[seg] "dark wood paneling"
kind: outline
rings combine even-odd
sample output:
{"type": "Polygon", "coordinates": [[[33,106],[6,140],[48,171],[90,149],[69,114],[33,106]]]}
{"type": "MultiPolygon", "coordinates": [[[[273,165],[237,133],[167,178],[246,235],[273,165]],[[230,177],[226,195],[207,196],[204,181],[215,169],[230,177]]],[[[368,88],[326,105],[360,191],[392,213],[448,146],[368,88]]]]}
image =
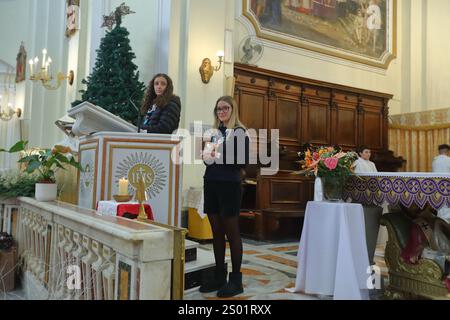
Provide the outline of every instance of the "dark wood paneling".
{"type": "Polygon", "coordinates": [[[358,140],[358,120],[356,107],[351,105],[338,103],[336,113],[337,111],[336,139],[335,144],[345,147],[352,148],[356,148],[358,140]]]}
{"type": "Polygon", "coordinates": [[[281,181],[271,180],[271,189],[270,187],[271,195],[271,203],[274,204],[284,205],[287,204],[292,204],[301,205],[301,183],[296,181],[292,182],[285,182],[281,181]]]}
{"type": "Polygon", "coordinates": [[[369,146],[371,149],[378,150],[384,149],[382,144],[383,140],[383,131],[382,133],[383,125],[383,116],[380,111],[376,112],[370,111],[365,110],[363,120],[363,144],[369,146]]]}
{"type": "Polygon", "coordinates": [[[236,80],[235,97],[239,107],[241,120],[250,129],[279,129],[280,172],[273,176],[260,176],[260,164],[246,167],[247,178],[253,179],[253,183],[244,184],[244,200],[245,208],[254,212],[246,215],[246,219],[254,219],[254,233],[260,235],[256,238],[264,238],[280,227],[282,220],[303,215],[307,202],[313,200],[314,190],[314,179],[291,174],[293,170],[299,170],[298,157],[297,153],[306,142],[315,145],[338,145],[347,150],[354,149],[363,143],[373,150],[373,159],[380,170],[387,169],[392,171],[401,166],[402,161],[394,157],[388,150],[388,100],[393,99],[391,95],[303,78],[239,64],[235,64],[235,74],[236,80]]]}
{"type": "Polygon", "coordinates": [[[330,144],[330,110],[328,102],[323,100],[313,99],[308,99],[307,106],[307,113],[306,122],[301,123],[306,127],[306,134],[304,142],[315,144],[330,144]]]}
{"type": "Polygon", "coordinates": [[[241,121],[249,128],[257,129],[265,129],[268,127],[267,118],[267,110],[268,100],[266,92],[261,90],[243,87],[238,89],[238,101],[241,121]]]}
{"type": "Polygon", "coordinates": [[[270,129],[279,129],[280,140],[282,144],[294,144],[300,147],[301,135],[301,107],[299,97],[291,96],[289,95],[277,94],[275,99],[269,104],[269,108],[274,109],[274,114],[272,123],[270,125],[270,129]]]}
{"type": "Polygon", "coordinates": [[[353,149],[360,145],[365,144],[376,153],[386,153],[388,149],[388,103],[392,95],[318,81],[239,64],[235,64],[236,94],[241,112],[241,119],[248,127],[258,129],[280,129],[280,148],[298,148],[291,151],[300,151],[300,146],[306,143],[321,145],[341,145],[345,150],[353,149]],[[298,100],[298,108],[294,106],[298,100]]]}

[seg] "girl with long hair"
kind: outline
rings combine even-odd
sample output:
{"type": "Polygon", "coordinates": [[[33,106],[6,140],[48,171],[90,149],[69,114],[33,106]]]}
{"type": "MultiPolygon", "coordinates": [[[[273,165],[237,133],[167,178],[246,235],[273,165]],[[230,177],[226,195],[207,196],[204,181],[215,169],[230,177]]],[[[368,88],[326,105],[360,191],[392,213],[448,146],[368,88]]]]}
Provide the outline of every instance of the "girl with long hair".
{"type": "Polygon", "coordinates": [[[242,195],[242,170],[248,164],[249,154],[249,139],[244,126],[240,121],[238,107],[232,97],[224,96],[217,100],[214,110],[215,121],[214,125],[215,133],[212,137],[208,147],[203,151],[203,159],[207,166],[204,178],[204,212],[208,214],[213,234],[213,243],[216,266],[214,276],[203,283],[199,292],[209,292],[218,291],[217,296],[222,298],[231,297],[243,292],[241,267],[243,250],[239,227],[239,220],[242,195]],[[227,283],[227,271],[225,267],[225,234],[230,244],[232,270],[227,283]]]}
{"type": "Polygon", "coordinates": [[[140,128],[147,131],[147,133],[171,134],[178,129],[181,112],[181,103],[180,98],[173,93],[174,89],[172,80],[167,74],[159,74],[155,75],[149,84],[141,106],[141,114],[145,116],[140,128]]]}

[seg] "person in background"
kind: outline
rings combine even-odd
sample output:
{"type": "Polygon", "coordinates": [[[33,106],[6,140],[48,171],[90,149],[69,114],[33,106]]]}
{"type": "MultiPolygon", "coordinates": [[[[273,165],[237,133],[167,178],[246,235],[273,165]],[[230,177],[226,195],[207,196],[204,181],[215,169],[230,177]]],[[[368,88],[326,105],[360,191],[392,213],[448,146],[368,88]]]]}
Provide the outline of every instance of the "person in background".
{"type": "Polygon", "coordinates": [[[358,174],[359,173],[365,173],[378,172],[378,171],[375,165],[370,159],[371,155],[371,151],[368,147],[364,146],[360,146],[357,150],[357,151],[359,158],[355,162],[353,165],[354,171],[354,173],[358,174]]]}
{"type": "Polygon", "coordinates": [[[243,248],[239,227],[239,220],[242,197],[242,171],[248,163],[249,155],[249,139],[245,128],[238,118],[238,106],[232,97],[224,96],[217,100],[214,110],[215,123],[214,124],[215,134],[211,137],[211,141],[207,142],[202,154],[203,159],[207,167],[204,176],[204,212],[208,214],[213,234],[213,244],[216,266],[214,277],[203,282],[199,291],[203,293],[218,291],[217,296],[221,298],[233,297],[243,292],[241,266],[242,262],[243,248]],[[232,265],[232,270],[227,283],[227,271],[225,267],[225,234],[229,242],[232,265]]]}
{"type": "Polygon", "coordinates": [[[432,171],[435,173],[450,173],[450,159],[449,154],[450,150],[450,146],[446,144],[442,144],[438,148],[439,155],[434,158],[433,160],[432,167],[432,171]]]}
{"type": "Polygon", "coordinates": [[[367,28],[369,31],[372,37],[373,42],[372,46],[374,47],[372,49],[375,53],[376,49],[377,42],[382,25],[382,21],[381,10],[379,6],[378,5],[378,0],[370,0],[366,13],[368,17],[367,20],[367,28]]]}
{"type": "MultiPolygon", "coordinates": [[[[439,155],[434,158],[432,165],[432,169],[433,173],[437,173],[450,174],[450,157],[448,156],[450,151],[450,146],[446,144],[438,146],[439,155]]],[[[450,208],[445,206],[438,210],[438,217],[444,220],[448,223],[450,223],[450,208]]]]}
{"type": "Polygon", "coordinates": [[[181,112],[181,102],[179,97],[173,94],[173,83],[170,77],[165,74],[156,74],[150,82],[141,106],[141,114],[144,115],[144,119],[141,125],[141,129],[145,130],[149,133],[164,134],[171,134],[178,129],[181,112]]]}

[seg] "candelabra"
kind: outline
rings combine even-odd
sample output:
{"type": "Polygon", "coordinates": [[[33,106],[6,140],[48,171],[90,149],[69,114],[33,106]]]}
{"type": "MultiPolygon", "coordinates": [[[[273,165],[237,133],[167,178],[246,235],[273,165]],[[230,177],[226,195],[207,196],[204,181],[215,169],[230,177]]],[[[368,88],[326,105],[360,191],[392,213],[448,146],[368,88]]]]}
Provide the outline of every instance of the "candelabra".
{"type": "Polygon", "coordinates": [[[42,52],[43,56],[41,67],[38,66],[39,62],[39,58],[35,57],[34,59],[29,60],[30,68],[30,80],[35,81],[41,81],[42,85],[47,89],[51,90],[55,90],[59,88],[64,80],[68,80],[69,85],[73,85],[74,79],[74,72],[70,69],[68,76],[61,72],[58,72],[56,76],[56,83],[52,84],[54,78],[50,71],[50,68],[52,61],[51,57],[47,56],[47,51],[45,48],[42,52]]]}
{"type": "Polygon", "coordinates": [[[22,111],[20,108],[14,109],[12,103],[8,103],[6,108],[3,108],[1,104],[2,100],[2,96],[0,94],[0,119],[3,121],[8,121],[12,119],[14,115],[17,115],[18,118],[20,118],[22,113],[22,111]]]}

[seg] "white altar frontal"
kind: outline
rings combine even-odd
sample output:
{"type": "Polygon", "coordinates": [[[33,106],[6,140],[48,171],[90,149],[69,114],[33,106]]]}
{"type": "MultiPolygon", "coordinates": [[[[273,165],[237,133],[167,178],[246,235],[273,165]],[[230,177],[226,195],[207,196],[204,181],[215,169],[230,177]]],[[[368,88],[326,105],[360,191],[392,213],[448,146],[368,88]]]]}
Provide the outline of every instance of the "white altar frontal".
{"type": "Polygon", "coordinates": [[[95,210],[98,201],[105,200],[112,200],[114,195],[118,195],[119,180],[124,178],[129,180],[128,193],[134,195],[139,181],[144,178],[148,200],[153,212],[155,221],[161,223],[177,227],[181,226],[181,210],[182,166],[180,162],[180,156],[182,137],[173,135],[114,132],[101,132],[81,137],[79,147],[79,160],[84,170],[79,172],[78,183],[78,206],[95,210]]]}

